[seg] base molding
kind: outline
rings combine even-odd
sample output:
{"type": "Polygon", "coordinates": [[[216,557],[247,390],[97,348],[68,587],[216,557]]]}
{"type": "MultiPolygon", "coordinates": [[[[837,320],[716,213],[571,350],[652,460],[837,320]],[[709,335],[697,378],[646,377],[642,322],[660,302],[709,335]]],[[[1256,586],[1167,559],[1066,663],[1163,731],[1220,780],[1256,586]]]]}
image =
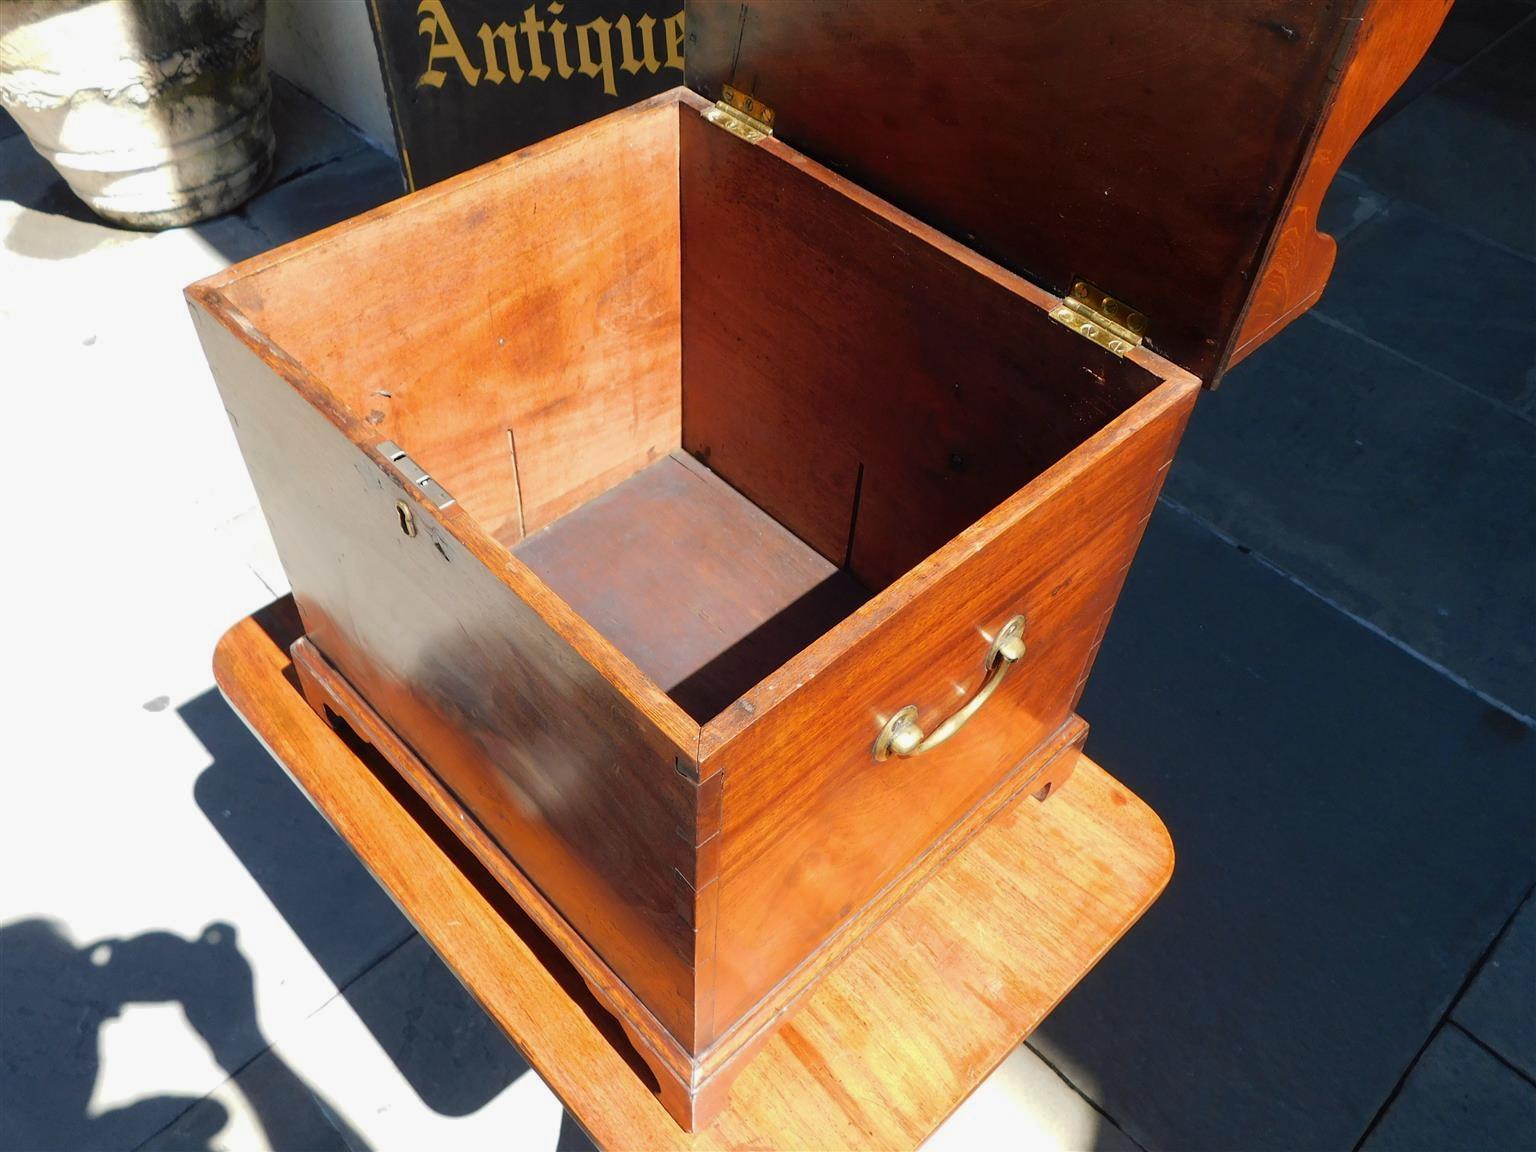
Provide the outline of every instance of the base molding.
{"type": "Polygon", "coordinates": [[[693,1052],[672,1035],[586,942],[410,748],[305,636],[291,645],[292,662],[304,699],[318,716],[334,727],[339,719],[359,740],[373,747],[452,830],[576,970],[594,998],[613,1018],[654,1080],[647,1086],[684,1131],[696,1132],[710,1125],[726,1106],[734,1080],[829,972],[922,887],[941,865],[1001,813],[1031,796],[1040,801],[1055,793],[1072,774],[1088,728],[1075,714],[917,858],[705,1051],[693,1052]]]}

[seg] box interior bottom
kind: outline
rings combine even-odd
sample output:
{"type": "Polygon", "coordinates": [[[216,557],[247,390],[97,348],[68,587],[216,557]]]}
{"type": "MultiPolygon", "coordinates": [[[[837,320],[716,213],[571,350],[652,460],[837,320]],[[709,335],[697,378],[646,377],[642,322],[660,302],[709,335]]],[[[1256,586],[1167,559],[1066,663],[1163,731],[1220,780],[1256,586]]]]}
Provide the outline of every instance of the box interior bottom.
{"type": "Polygon", "coordinates": [[[831,563],[685,451],[679,449],[514,545],[511,550],[558,594],[659,685],[698,723],[706,723],[873,595],[847,571],[831,563]]]}

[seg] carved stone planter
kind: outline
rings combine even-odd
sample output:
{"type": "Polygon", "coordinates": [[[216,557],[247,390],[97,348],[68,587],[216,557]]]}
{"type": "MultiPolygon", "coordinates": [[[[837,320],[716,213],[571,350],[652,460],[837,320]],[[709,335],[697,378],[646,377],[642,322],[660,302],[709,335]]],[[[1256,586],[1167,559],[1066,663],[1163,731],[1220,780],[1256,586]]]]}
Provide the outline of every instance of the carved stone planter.
{"type": "Polygon", "coordinates": [[[264,0],[10,0],[0,4],[0,102],[75,192],[97,215],[133,228],[158,229],[194,223],[237,207],[260,187],[270,171],[274,146],[269,117],[270,90],[263,62],[264,0]]]}

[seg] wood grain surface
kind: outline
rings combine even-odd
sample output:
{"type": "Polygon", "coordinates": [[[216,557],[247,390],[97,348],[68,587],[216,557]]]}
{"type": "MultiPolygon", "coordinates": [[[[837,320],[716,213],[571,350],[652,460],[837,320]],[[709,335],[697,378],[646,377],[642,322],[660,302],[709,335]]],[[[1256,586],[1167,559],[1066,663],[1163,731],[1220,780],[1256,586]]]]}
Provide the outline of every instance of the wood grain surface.
{"type": "Polygon", "coordinates": [[[776,111],[775,136],[1008,268],[1061,295],[1082,277],[1149,316],[1148,344],[1207,382],[1217,379],[1337,79],[1336,61],[1354,29],[1359,0],[1163,0],[1099,4],[1068,0],[929,0],[921,4],[873,0],[687,0],[688,86],[715,100],[723,82],[749,92],[776,111]]]}
{"type": "Polygon", "coordinates": [[[722,1031],[747,1012],[930,843],[1067,723],[1198,391],[1192,379],[1170,381],[928,559],[707,727],[700,757],[703,776],[725,775],[714,1020],[722,1031]],[[990,637],[1014,614],[1025,615],[1027,649],[992,699],[947,744],[912,760],[874,761],[869,750],[885,718],[912,704],[929,732],[980,687],[990,637]]]}
{"type": "Polygon", "coordinates": [[[689,81],[712,94],[727,79],[777,107],[780,136],[750,144],[699,118],[708,101],[683,87],[235,267],[189,289],[195,319],[295,595],[308,639],[297,649],[317,710],[339,710],[405,772],[505,887],[568,935],[561,947],[646,1056],[675,1117],[704,1124],[723,1103],[725,1074],[757,1075],[745,1055],[806,1042],[797,1009],[870,924],[894,912],[941,858],[1031,790],[1063,803],[1079,786],[1060,789],[1084,730],[1073,710],[1199,385],[1314,299],[1332,257],[1312,222],[1327,176],[1428,43],[1444,3],[1370,0],[1359,37],[1353,0],[1084,5],[1052,0],[787,5],[689,0],[689,81]],[[886,717],[910,704],[930,730],[979,687],[989,638],[1013,613],[1025,614],[1027,653],[963,734],[918,761],[875,762],[869,748],[886,717]],[[1081,276],[1150,315],[1149,343],[1120,360],[1048,320],[1055,295],[1081,276]],[[438,506],[385,459],[381,441],[396,440],[458,499],[438,506]],[[1104,66],[1084,73],[1084,43],[1104,66]]]}
{"type": "Polygon", "coordinates": [[[665,96],[595,122],[243,264],[210,280],[251,328],[323,382],[371,438],[399,443],[498,539],[512,543],[677,447],[679,440],[678,150],[675,102],[665,96]]]}
{"type": "Polygon", "coordinates": [[[349,413],[330,419],[324,393],[286,364],[280,371],[207,312],[194,317],[312,643],[462,801],[649,1009],[635,1018],[662,1045],[694,1033],[693,929],[678,908],[675,874],[692,853],[676,829],[693,823],[697,789],[684,773],[694,765],[699,728],[644,674],[511,555],[488,538],[461,507],[435,508],[380,458],[349,413]],[[416,535],[402,533],[396,506],[402,501],[413,509],[416,535]]]}
{"type": "Polygon", "coordinates": [[[1006,778],[1022,782],[1071,741],[1070,709],[1194,392],[1194,378],[1145,349],[1121,362],[1046,318],[1056,299],[773,139],[753,146],[703,121],[701,97],[682,89],[233,268],[189,289],[196,322],[315,651],[387,736],[448,791],[511,886],[523,875],[589,949],[574,952],[591,981],[613,985],[627,1024],[691,1092],[739,1058],[847,945],[847,934],[890,892],[906,892],[952,829],[972,827],[1006,778]],[[990,629],[1016,610],[1030,613],[1032,652],[986,714],[929,764],[878,768],[869,752],[883,713],[914,703],[931,727],[975,689],[990,629]],[[471,498],[438,508],[380,455],[388,433],[453,491],[462,479],[471,498]],[[588,258],[567,233],[534,244],[538,204],[554,201],[597,211],[588,258]],[[417,267],[429,292],[420,299],[382,286],[396,267],[417,267]],[[441,255],[532,245],[523,266],[441,255]],[[608,191],[589,190],[614,148],[626,159],[608,191]],[[678,441],[720,467],[721,486],[676,452],[678,441]],[[830,521],[800,514],[822,492],[840,506],[830,521]],[[728,282],[732,270],[755,275],[745,305],[728,282]],[[420,421],[411,435],[376,403],[420,421]]]}
{"type": "Polygon", "coordinates": [[[608,637],[702,725],[868,599],[868,591],[684,451],[679,450],[522,541],[513,550],[559,595],[608,637]]]}
{"type": "Polygon", "coordinates": [[[752,147],[691,114],[681,122],[683,279],[683,445],[726,480],[871,590],[883,589],[1129,408],[1168,376],[1115,357],[1048,318],[1051,297],[770,138],[752,147]]]}
{"type": "Polygon", "coordinates": [[[354,751],[302,700],[286,651],[300,629],[290,600],[237,624],[221,641],[215,659],[216,678],[227,699],[599,1145],[606,1148],[912,1148],[921,1142],[1036,1025],[1154,900],[1172,873],[1173,853],[1164,827],[1141,802],[1090,761],[1080,759],[1070,786],[1045,805],[1026,800],[1003,811],[953,857],[915,897],[871,931],[739,1077],[728,1108],[704,1132],[683,1133],[661,1106],[617,1027],[573,969],[451,833],[388,768],[354,751]]]}
{"type": "Polygon", "coordinates": [[[1361,29],[1352,46],[1352,54],[1267,262],[1263,276],[1249,303],[1229,364],[1240,361],[1319,299],[1333,268],[1337,248],[1332,237],[1319,231],[1319,211],[1329,188],[1351,148],[1424,56],[1450,9],[1452,0],[1373,0],[1363,14],[1361,29]]]}
{"type": "Polygon", "coordinates": [[[532,879],[515,856],[390,727],[304,636],[292,643],[291,656],[299,685],[313,711],[333,726],[356,752],[369,749],[405,781],[497,881],[576,970],[590,991],[617,1020],[639,1062],[650,1071],[647,1080],[675,1120],[689,1132],[707,1127],[725,1106],[735,1080],[772,1035],[802,1007],[808,990],[838,964],[857,940],[913,894],[952,853],[979,832],[1002,809],[1025,793],[1044,801],[1071,777],[1088,726],[1075,717],[908,862],[903,871],[869,900],[726,1036],[713,1043],[717,921],[720,891],[719,876],[722,773],[696,784],[696,827],[678,829],[679,842],[693,847],[692,866],[677,864],[679,922],[685,927],[683,959],[695,975],[696,1000],[693,1033],[679,1038],[656,1021],[649,1008],[532,879]]]}

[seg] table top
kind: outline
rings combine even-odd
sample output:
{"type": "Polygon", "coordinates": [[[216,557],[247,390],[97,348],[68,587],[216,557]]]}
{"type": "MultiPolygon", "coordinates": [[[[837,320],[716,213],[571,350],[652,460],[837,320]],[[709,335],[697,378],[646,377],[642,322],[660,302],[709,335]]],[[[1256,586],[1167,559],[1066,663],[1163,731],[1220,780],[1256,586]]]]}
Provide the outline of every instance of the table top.
{"type": "Polygon", "coordinates": [[[1004,809],[860,942],[817,986],[736,1080],[726,1111],[705,1131],[685,1134],[652,1094],[643,1065],[577,973],[413,791],[367,747],[349,745],[310,709],[298,687],[287,651],[301,626],[287,597],[237,624],[222,639],[215,655],[215,677],[225,697],[599,1146],[607,1148],[899,1148],[919,1145],[1021,1041],[1154,901],[1172,874],[1173,850],[1165,828],[1152,810],[1085,756],[1064,786],[1044,804],[1026,797],[1004,809]]]}

